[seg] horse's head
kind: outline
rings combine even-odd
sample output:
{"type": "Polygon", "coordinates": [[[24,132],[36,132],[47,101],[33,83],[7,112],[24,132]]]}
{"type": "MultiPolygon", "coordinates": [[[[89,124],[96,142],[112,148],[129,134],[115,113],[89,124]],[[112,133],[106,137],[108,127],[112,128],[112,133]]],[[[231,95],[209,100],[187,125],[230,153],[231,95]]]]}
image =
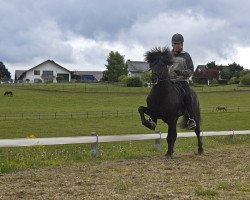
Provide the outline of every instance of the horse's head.
{"type": "Polygon", "coordinates": [[[173,64],[173,57],[169,49],[170,48],[166,48],[156,47],[150,51],[146,52],[145,56],[145,60],[149,63],[150,69],[152,72],[152,77],[151,77],[153,84],[156,84],[161,81],[166,80],[167,80],[168,76],[168,66],[172,64],[173,64]]]}

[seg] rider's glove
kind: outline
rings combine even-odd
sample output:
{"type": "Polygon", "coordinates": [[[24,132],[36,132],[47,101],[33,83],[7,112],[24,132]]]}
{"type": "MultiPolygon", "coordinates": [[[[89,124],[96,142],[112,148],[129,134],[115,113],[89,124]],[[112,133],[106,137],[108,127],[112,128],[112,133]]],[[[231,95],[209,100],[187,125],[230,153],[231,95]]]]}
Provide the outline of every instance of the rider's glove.
{"type": "Polygon", "coordinates": [[[175,72],[177,76],[182,76],[182,72],[179,70],[174,70],[174,72],[175,72]]]}

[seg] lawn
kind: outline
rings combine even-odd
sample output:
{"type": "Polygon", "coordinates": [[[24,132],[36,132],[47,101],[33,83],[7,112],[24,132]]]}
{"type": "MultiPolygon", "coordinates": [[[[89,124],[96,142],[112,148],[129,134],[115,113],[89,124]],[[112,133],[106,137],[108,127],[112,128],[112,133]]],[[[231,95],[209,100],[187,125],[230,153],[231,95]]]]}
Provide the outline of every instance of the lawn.
{"type": "MultiPolygon", "coordinates": [[[[149,88],[126,88],[118,85],[98,86],[87,84],[57,86],[53,85],[47,85],[3,86],[0,87],[0,94],[10,90],[14,93],[14,97],[8,97],[0,96],[0,139],[13,138],[40,137],[80,136],[92,134],[90,132],[96,132],[100,135],[111,135],[153,133],[141,125],[137,108],[141,105],[145,105],[145,101],[149,88]],[[93,87],[91,91],[90,86],[93,87]]],[[[250,92],[244,89],[243,91],[227,86],[224,92],[217,87],[217,91],[204,91],[198,92],[201,106],[202,116],[202,131],[221,130],[250,130],[249,106],[250,92]],[[229,112],[215,112],[214,108],[219,105],[227,106],[229,112]]],[[[5,148],[0,148],[0,156],[1,160],[0,169],[0,173],[22,170],[29,168],[39,168],[43,166],[54,166],[67,165],[80,162],[95,162],[97,159],[90,157],[90,144],[83,145],[66,145],[31,147],[5,148]]],[[[110,160],[138,158],[156,155],[163,155],[166,148],[166,144],[163,140],[164,147],[160,152],[154,149],[154,141],[129,142],[101,144],[101,157],[97,160],[110,160]]],[[[175,152],[196,151],[196,138],[178,138],[176,145],[175,152]]],[[[204,140],[205,149],[222,147],[232,145],[229,137],[209,137],[204,140]]],[[[235,147],[240,146],[247,149],[247,144],[249,147],[249,136],[237,136],[237,140],[233,144],[235,147]]],[[[167,132],[167,125],[159,121],[156,129],[162,132],[167,132]]],[[[187,130],[178,129],[179,132],[187,130]]]]}
{"type": "MultiPolygon", "coordinates": [[[[84,84],[75,85],[69,84],[62,87],[51,84],[46,85],[30,85],[18,87],[17,86],[11,87],[4,86],[0,87],[0,94],[8,90],[13,91],[14,97],[8,97],[0,96],[0,138],[9,138],[26,137],[33,134],[37,137],[70,136],[89,135],[92,131],[102,135],[132,134],[147,133],[152,132],[141,125],[137,108],[141,105],[146,105],[145,100],[149,89],[145,88],[128,88],[116,85],[108,85],[109,91],[103,85],[99,86],[88,84],[87,89],[91,86],[99,92],[84,92],[84,84]]],[[[250,119],[249,117],[250,107],[249,101],[250,97],[250,92],[248,91],[229,90],[230,86],[226,86],[225,91],[209,92],[198,92],[201,106],[202,116],[202,127],[203,131],[216,130],[234,130],[249,129],[250,119]],[[215,112],[215,106],[222,105],[227,106],[229,112],[215,112]]],[[[157,128],[162,132],[166,132],[167,126],[159,120],[157,128]]],[[[215,90],[220,90],[217,86],[215,90]]]]}

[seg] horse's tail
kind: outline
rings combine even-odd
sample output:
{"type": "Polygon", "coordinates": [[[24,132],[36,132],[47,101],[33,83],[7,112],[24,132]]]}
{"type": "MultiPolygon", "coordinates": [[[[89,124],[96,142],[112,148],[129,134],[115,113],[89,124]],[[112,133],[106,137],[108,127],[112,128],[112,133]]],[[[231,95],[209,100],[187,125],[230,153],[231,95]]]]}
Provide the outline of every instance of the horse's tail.
{"type": "MultiPolygon", "coordinates": [[[[191,93],[193,101],[192,102],[192,108],[194,116],[194,119],[196,123],[197,127],[200,127],[201,120],[200,109],[199,101],[197,96],[195,92],[193,90],[192,93],[191,93]]],[[[187,129],[188,127],[187,123],[190,117],[189,116],[188,112],[186,110],[183,116],[182,120],[180,124],[180,127],[184,129],[187,129]]]]}

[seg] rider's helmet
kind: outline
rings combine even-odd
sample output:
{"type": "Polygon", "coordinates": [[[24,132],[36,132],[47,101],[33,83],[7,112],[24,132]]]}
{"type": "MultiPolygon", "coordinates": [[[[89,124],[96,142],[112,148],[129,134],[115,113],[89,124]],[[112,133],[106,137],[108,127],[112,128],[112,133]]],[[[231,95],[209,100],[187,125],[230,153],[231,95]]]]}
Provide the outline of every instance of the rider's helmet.
{"type": "Polygon", "coordinates": [[[172,43],[178,43],[176,42],[180,43],[179,42],[183,43],[184,42],[184,38],[181,34],[177,33],[173,35],[172,38],[172,43]]]}

